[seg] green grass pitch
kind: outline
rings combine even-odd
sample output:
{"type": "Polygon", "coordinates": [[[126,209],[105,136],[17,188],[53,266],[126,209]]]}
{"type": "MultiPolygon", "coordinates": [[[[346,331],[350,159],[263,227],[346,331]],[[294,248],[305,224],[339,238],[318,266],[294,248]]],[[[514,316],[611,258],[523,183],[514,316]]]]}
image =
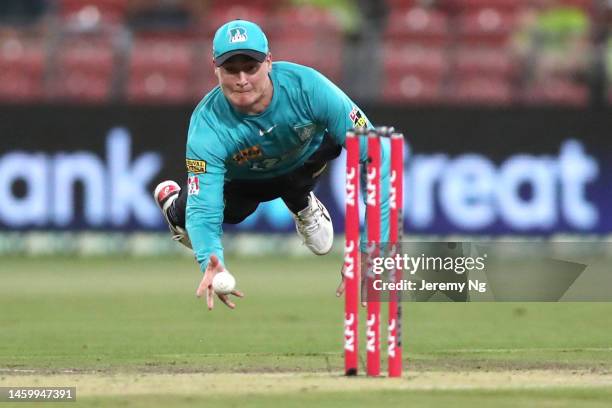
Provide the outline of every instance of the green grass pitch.
{"type": "Polygon", "coordinates": [[[209,313],[204,300],[195,298],[195,290],[201,276],[193,260],[182,258],[3,258],[0,262],[0,386],[77,386],[77,401],[64,406],[186,407],[219,404],[234,406],[269,406],[283,402],[282,406],[371,406],[388,403],[426,407],[451,406],[458,407],[490,406],[603,407],[612,405],[612,303],[404,303],[404,377],[400,379],[372,379],[364,377],[343,378],[342,341],[343,300],[333,295],[339,278],[340,258],[332,256],[309,258],[229,258],[228,264],[245,294],[233,312],[217,301],[215,310],[209,313]]]}

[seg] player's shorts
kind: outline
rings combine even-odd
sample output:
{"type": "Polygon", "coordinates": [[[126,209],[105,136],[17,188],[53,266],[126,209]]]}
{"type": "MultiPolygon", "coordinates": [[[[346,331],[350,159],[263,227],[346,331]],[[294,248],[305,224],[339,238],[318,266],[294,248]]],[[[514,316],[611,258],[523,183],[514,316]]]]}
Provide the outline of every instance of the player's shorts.
{"type": "MultiPolygon", "coordinates": [[[[269,179],[255,180],[229,180],[224,185],[224,223],[233,224],[238,224],[255,211],[260,203],[281,198],[292,212],[296,213],[307,206],[309,193],[313,190],[320,176],[327,167],[327,163],[340,155],[342,147],[336,144],[330,136],[326,135],[320,147],[306,160],[302,166],[287,174],[269,179]]],[[[177,225],[184,227],[185,212],[187,199],[187,188],[182,188],[179,198],[174,203],[174,212],[177,225]]]]}

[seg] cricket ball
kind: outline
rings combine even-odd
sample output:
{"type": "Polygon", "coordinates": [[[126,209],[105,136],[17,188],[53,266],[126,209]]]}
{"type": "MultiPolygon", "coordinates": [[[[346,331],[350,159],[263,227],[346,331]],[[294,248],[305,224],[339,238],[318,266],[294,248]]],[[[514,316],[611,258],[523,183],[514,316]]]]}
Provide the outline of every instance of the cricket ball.
{"type": "Polygon", "coordinates": [[[213,279],[212,283],[212,287],[215,293],[223,295],[231,293],[235,289],[236,281],[234,277],[227,271],[223,271],[216,274],[213,279]]]}

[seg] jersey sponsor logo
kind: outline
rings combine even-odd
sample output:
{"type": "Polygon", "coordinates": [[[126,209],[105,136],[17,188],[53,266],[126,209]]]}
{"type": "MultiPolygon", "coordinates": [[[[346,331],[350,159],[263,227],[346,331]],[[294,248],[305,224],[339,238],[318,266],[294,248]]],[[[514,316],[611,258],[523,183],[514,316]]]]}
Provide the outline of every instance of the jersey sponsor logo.
{"type": "Polygon", "coordinates": [[[199,180],[198,176],[189,176],[188,179],[188,195],[199,195],[200,188],[199,187],[199,180]]]}
{"type": "Polygon", "coordinates": [[[293,126],[294,130],[297,134],[301,142],[305,142],[311,139],[314,135],[316,130],[316,126],[312,123],[311,123],[306,124],[293,126]]]}
{"type": "Polygon", "coordinates": [[[241,165],[251,160],[261,157],[263,154],[260,145],[256,145],[241,150],[237,153],[232,156],[232,159],[240,165],[241,165]]]}
{"type": "Polygon", "coordinates": [[[195,174],[201,174],[206,173],[206,161],[200,160],[186,159],[186,167],[188,172],[195,174]]]}
{"type": "Polygon", "coordinates": [[[367,126],[367,122],[364,116],[361,112],[357,107],[353,107],[349,115],[349,117],[355,128],[366,128],[367,126]]]}
{"type": "Polygon", "coordinates": [[[232,29],[229,32],[230,40],[229,38],[230,43],[246,42],[248,38],[247,33],[245,28],[241,27],[236,27],[232,29]]]}

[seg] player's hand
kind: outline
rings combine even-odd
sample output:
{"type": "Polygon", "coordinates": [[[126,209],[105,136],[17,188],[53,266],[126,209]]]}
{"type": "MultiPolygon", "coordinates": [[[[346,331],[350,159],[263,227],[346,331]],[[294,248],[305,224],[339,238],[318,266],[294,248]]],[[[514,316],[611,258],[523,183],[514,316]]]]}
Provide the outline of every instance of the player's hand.
{"type": "MultiPolygon", "coordinates": [[[[223,266],[216,255],[211,255],[210,260],[206,269],[203,277],[196,291],[196,296],[200,297],[206,292],[207,305],[209,310],[212,310],[214,306],[214,295],[215,293],[212,287],[212,282],[215,275],[225,270],[223,266]]],[[[220,300],[227,306],[232,309],[235,309],[235,304],[229,299],[229,295],[225,295],[217,294],[220,300]]],[[[231,292],[231,294],[240,298],[244,296],[242,292],[235,290],[231,292]]]]}
{"type": "Polygon", "coordinates": [[[341,279],[341,281],[336,290],[336,296],[339,297],[344,293],[345,289],[345,284],[344,271],[345,267],[344,264],[343,264],[340,271],[341,279]]]}
{"type": "MultiPolygon", "coordinates": [[[[367,267],[367,256],[360,254],[360,262],[361,294],[361,299],[365,299],[365,294],[366,284],[365,280],[367,267]]],[[[341,281],[336,290],[336,296],[339,297],[344,293],[346,287],[344,273],[345,266],[343,264],[340,271],[341,275],[341,281]]],[[[361,302],[361,305],[365,307],[367,302],[361,302]]]]}

